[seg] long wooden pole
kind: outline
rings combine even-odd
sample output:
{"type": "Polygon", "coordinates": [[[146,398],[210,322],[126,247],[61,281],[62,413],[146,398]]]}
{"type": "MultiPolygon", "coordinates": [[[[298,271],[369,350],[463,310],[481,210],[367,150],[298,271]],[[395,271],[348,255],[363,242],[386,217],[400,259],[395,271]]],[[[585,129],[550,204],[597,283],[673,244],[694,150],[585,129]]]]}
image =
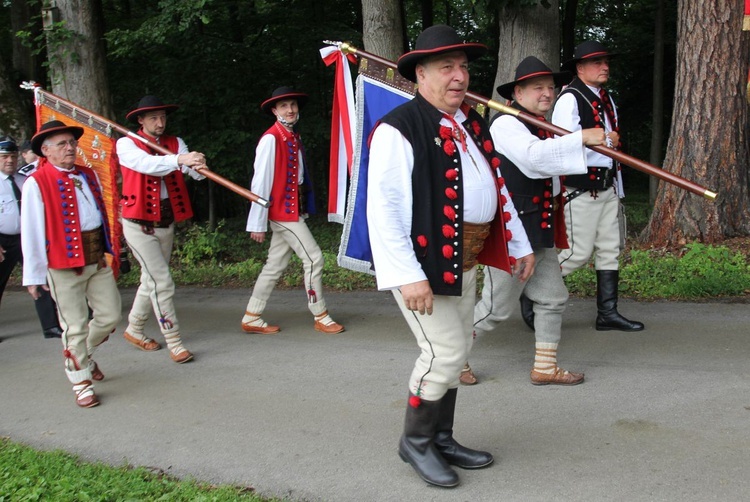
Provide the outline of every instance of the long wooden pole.
{"type": "MultiPolygon", "coordinates": [[[[123,135],[145,143],[153,150],[165,155],[175,154],[164,147],[136,134],[127,128],[96,114],[60,97],[46,91],[33,82],[22,86],[26,89],[33,89],[36,94],[37,99],[44,98],[49,101],[48,105],[53,108],[62,109],[64,113],[79,120],[77,116],[82,117],[90,126],[98,129],[102,132],[109,134],[109,130],[113,130],[123,135]]],[[[245,198],[266,208],[270,206],[270,202],[247,189],[223,177],[207,168],[201,168],[198,172],[208,178],[245,198]]]]}
{"type": "MultiPolygon", "coordinates": [[[[645,173],[665,181],[683,189],[711,200],[715,200],[717,193],[693,182],[641,160],[613,149],[602,146],[586,146],[588,148],[645,173]]],[[[522,121],[559,136],[571,134],[571,132],[545,121],[540,120],[532,115],[471,92],[467,92],[466,97],[500,112],[512,115],[522,121]]],[[[354,47],[347,43],[337,43],[342,52],[353,54],[370,59],[397,70],[397,65],[389,60],[354,47]]]]}

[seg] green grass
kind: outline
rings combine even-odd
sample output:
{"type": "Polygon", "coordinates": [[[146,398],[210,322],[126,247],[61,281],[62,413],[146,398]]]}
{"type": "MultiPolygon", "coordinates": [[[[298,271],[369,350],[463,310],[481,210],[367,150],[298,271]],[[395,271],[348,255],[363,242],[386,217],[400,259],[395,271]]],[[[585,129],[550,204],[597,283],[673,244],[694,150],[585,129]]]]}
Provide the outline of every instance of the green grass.
{"type": "Polygon", "coordinates": [[[105,501],[195,501],[218,502],[227,501],[268,502],[275,499],[261,498],[254,494],[252,488],[202,483],[192,480],[181,480],[159,473],[153,473],[143,468],[113,467],[100,463],[83,462],[77,457],[61,451],[43,452],[5,439],[0,439],[0,502],[11,501],[52,501],[56,502],[105,501]]]}

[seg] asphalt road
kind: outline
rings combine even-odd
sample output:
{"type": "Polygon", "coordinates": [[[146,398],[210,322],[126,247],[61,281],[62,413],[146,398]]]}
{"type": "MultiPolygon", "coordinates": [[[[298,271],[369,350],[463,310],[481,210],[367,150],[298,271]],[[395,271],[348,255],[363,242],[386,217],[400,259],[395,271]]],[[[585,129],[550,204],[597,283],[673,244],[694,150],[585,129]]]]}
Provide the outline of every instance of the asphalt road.
{"type": "MultiPolygon", "coordinates": [[[[428,487],[396,454],[407,394],[406,382],[418,350],[389,293],[365,292],[326,295],[334,318],[348,327],[346,333],[330,336],[314,331],[302,291],[275,291],[264,318],[283,327],[278,336],[246,335],[239,329],[249,290],[178,289],[176,300],[186,346],[197,355],[193,363],[173,364],[166,350],[150,353],[138,351],[120,338],[126,322],[95,357],[107,378],[95,386],[102,406],[79,410],[63,372],[60,340],[43,340],[30,296],[18,287],[4,294],[0,317],[0,435],[43,449],[63,449],[90,460],[155,467],[177,476],[254,487],[260,494],[281,496],[294,501],[737,501],[750,499],[750,306],[742,304],[621,302],[620,311],[647,324],[644,333],[595,332],[593,300],[571,300],[565,316],[559,362],[565,368],[586,373],[586,383],[575,387],[532,387],[528,375],[533,357],[533,336],[517,316],[477,341],[471,361],[481,384],[459,389],[454,436],[464,444],[493,452],[497,461],[488,469],[460,472],[461,486],[450,490],[428,487]]],[[[123,290],[123,316],[127,311],[135,290],[123,290]]]]}

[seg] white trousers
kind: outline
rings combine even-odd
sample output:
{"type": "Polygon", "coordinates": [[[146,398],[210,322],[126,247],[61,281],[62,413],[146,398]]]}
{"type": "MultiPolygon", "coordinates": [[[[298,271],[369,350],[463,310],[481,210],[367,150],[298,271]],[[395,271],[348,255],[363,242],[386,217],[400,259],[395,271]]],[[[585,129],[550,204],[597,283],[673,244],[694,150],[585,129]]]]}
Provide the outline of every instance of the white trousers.
{"type": "Polygon", "coordinates": [[[449,389],[458,387],[460,372],[467,360],[473,343],[473,314],[476,295],[476,266],[469,271],[463,273],[462,296],[452,296],[434,295],[433,315],[424,315],[406,308],[400,290],[393,290],[393,294],[417,342],[421,352],[415,363],[409,382],[409,390],[412,394],[419,395],[425,400],[434,401],[441,399],[449,389]]]}
{"type": "Polygon", "coordinates": [[[553,248],[540,248],[535,250],[535,272],[525,283],[506,272],[487,265],[484,269],[484,283],[481,297],[474,310],[474,328],[478,335],[495,329],[501,321],[507,320],[518,307],[518,301],[523,292],[534,304],[534,322],[536,342],[551,343],[560,343],[562,318],[569,295],[562,278],[558,261],[557,251],[553,248]]]}
{"type": "Polygon", "coordinates": [[[141,270],[140,284],[135,296],[128,319],[129,323],[128,330],[143,335],[143,327],[149,317],[150,310],[154,312],[159,323],[161,332],[165,335],[179,332],[179,324],[173,300],[175,287],[170,271],[169,266],[174,239],[174,223],[167,228],[154,228],[154,234],[145,234],[140,225],[123,218],[123,232],[131,252],[140,264],[141,270]]]}
{"type": "MultiPolygon", "coordinates": [[[[570,248],[561,251],[558,257],[563,277],[587,264],[593,253],[596,270],[619,270],[618,258],[620,253],[620,233],[618,221],[619,199],[613,187],[609,189],[597,191],[594,197],[591,192],[585,192],[564,205],[564,209],[568,240],[570,248]]],[[[565,187],[568,192],[575,191],[573,187],[565,187]]]]}

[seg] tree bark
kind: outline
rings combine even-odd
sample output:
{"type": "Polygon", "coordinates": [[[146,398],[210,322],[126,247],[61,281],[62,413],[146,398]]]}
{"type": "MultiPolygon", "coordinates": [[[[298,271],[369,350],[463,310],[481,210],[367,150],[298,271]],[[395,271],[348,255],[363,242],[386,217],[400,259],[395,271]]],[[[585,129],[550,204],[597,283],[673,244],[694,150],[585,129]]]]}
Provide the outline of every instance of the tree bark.
{"type": "Polygon", "coordinates": [[[702,2],[681,0],[678,5],[677,64],[674,114],[664,169],[718,191],[718,197],[714,203],[664,183],[660,184],[655,207],[648,225],[641,235],[642,240],[655,246],[681,246],[691,239],[713,244],[721,239],[750,234],[750,221],[748,217],[748,164],[750,153],[748,143],[748,108],[744,98],[744,85],[750,52],[750,41],[741,30],[743,14],[740,2],[725,0],[702,2]]]}
{"type": "Polygon", "coordinates": [[[64,23],[63,27],[47,31],[47,47],[52,83],[52,92],[81,106],[110,119],[114,118],[112,102],[109,89],[106,65],[106,54],[103,37],[104,25],[101,0],[57,0],[56,5],[59,9],[61,19],[64,23]]]}
{"type": "Polygon", "coordinates": [[[559,0],[550,0],[548,8],[539,4],[529,7],[505,7],[500,9],[498,16],[499,36],[498,65],[493,92],[493,99],[502,100],[497,93],[496,88],[500,85],[514,80],[516,67],[526,56],[534,56],[540,59],[554,71],[558,71],[560,62],[559,49],[559,0]]]}
{"type": "MultiPolygon", "coordinates": [[[[663,89],[664,85],[664,25],[665,19],[664,0],[657,0],[655,12],[654,51],[653,71],[652,98],[652,129],[650,155],[650,161],[652,165],[660,166],[662,162],[664,107],[663,89]]],[[[654,177],[649,177],[649,200],[652,206],[655,202],[658,188],[658,179],[654,177]]]]}
{"type": "Polygon", "coordinates": [[[390,60],[395,60],[401,55],[404,46],[402,25],[403,25],[399,0],[362,0],[363,26],[363,42],[365,50],[390,60]]]}

